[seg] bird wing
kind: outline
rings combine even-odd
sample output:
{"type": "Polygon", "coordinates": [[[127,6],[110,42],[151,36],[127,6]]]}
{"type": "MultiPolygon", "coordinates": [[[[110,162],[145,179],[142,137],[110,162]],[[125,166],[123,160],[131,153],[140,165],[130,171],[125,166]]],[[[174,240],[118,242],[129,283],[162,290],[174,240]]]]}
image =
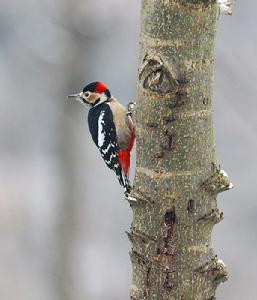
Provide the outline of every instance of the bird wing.
{"type": "Polygon", "coordinates": [[[117,137],[115,125],[113,121],[113,115],[111,110],[108,105],[108,109],[106,106],[102,111],[101,109],[98,120],[98,136],[97,145],[104,160],[107,166],[115,172],[121,185],[125,187],[126,183],[121,165],[119,160],[118,153],[120,148],[117,141],[117,137]]]}

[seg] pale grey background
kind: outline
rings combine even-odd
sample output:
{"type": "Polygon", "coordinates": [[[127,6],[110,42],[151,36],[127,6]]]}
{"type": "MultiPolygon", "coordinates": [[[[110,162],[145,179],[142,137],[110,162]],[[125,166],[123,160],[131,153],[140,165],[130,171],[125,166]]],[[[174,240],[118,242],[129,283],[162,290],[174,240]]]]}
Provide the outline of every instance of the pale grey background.
{"type": "MultiPolygon", "coordinates": [[[[131,276],[131,268],[128,254],[130,246],[124,231],[130,227],[131,211],[127,203],[122,200],[122,191],[112,173],[105,167],[88,134],[85,109],[81,105],[69,103],[65,97],[68,93],[76,92],[86,83],[96,80],[104,81],[124,104],[134,99],[137,65],[140,0],[79,0],[75,1],[61,0],[2,0],[0,5],[0,97],[1,101],[0,120],[0,299],[7,300],[115,300],[128,299],[131,276]]],[[[256,281],[257,273],[257,236],[256,231],[257,219],[256,164],[257,142],[256,94],[257,87],[257,2],[253,0],[236,2],[233,17],[223,17],[220,22],[216,49],[215,118],[217,149],[222,167],[228,172],[235,186],[234,190],[219,197],[219,206],[225,215],[225,220],[215,227],[213,243],[218,254],[228,266],[231,280],[219,287],[217,299],[255,300],[257,291],[256,281]]]]}

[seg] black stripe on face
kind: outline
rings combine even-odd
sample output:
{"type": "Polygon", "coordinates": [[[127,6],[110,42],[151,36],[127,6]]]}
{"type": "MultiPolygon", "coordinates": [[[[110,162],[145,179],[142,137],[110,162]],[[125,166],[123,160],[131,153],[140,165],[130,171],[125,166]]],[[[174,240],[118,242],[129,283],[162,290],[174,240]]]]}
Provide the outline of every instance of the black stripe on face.
{"type": "Polygon", "coordinates": [[[98,98],[94,103],[90,103],[92,107],[93,107],[99,103],[100,102],[100,98],[98,98]]]}
{"type": "Polygon", "coordinates": [[[88,105],[89,104],[91,104],[89,102],[84,99],[86,98],[81,97],[81,99],[84,103],[88,105]]]}

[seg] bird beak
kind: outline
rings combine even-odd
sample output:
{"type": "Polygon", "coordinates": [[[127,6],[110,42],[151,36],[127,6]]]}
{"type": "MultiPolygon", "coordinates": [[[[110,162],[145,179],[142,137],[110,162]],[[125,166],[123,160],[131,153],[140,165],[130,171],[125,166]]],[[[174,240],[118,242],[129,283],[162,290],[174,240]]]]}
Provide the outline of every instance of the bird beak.
{"type": "Polygon", "coordinates": [[[78,100],[81,98],[79,93],[75,94],[72,94],[67,96],[67,99],[71,99],[70,98],[78,100]]]}
{"type": "Polygon", "coordinates": [[[82,91],[81,93],[73,94],[67,96],[67,99],[73,99],[78,101],[82,103],[83,104],[87,105],[91,104],[82,97],[82,91]]]}

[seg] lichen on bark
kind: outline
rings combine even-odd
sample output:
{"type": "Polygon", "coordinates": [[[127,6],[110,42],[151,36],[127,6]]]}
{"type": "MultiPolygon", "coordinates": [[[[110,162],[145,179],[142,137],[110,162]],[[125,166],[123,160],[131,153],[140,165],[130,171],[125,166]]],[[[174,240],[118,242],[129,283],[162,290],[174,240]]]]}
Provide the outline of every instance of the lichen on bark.
{"type": "Polygon", "coordinates": [[[232,187],[228,178],[218,165],[215,149],[213,127],[213,81],[214,47],[219,10],[216,1],[142,0],[139,69],[139,77],[137,91],[136,133],[137,139],[137,166],[132,195],[136,200],[131,205],[133,212],[133,222],[128,236],[132,244],[131,258],[133,270],[133,279],[130,298],[134,300],[201,300],[214,299],[216,286],[227,278],[227,271],[224,264],[214,254],[211,243],[212,227],[223,218],[223,214],[218,211],[216,198],[218,193],[232,187]]]}

